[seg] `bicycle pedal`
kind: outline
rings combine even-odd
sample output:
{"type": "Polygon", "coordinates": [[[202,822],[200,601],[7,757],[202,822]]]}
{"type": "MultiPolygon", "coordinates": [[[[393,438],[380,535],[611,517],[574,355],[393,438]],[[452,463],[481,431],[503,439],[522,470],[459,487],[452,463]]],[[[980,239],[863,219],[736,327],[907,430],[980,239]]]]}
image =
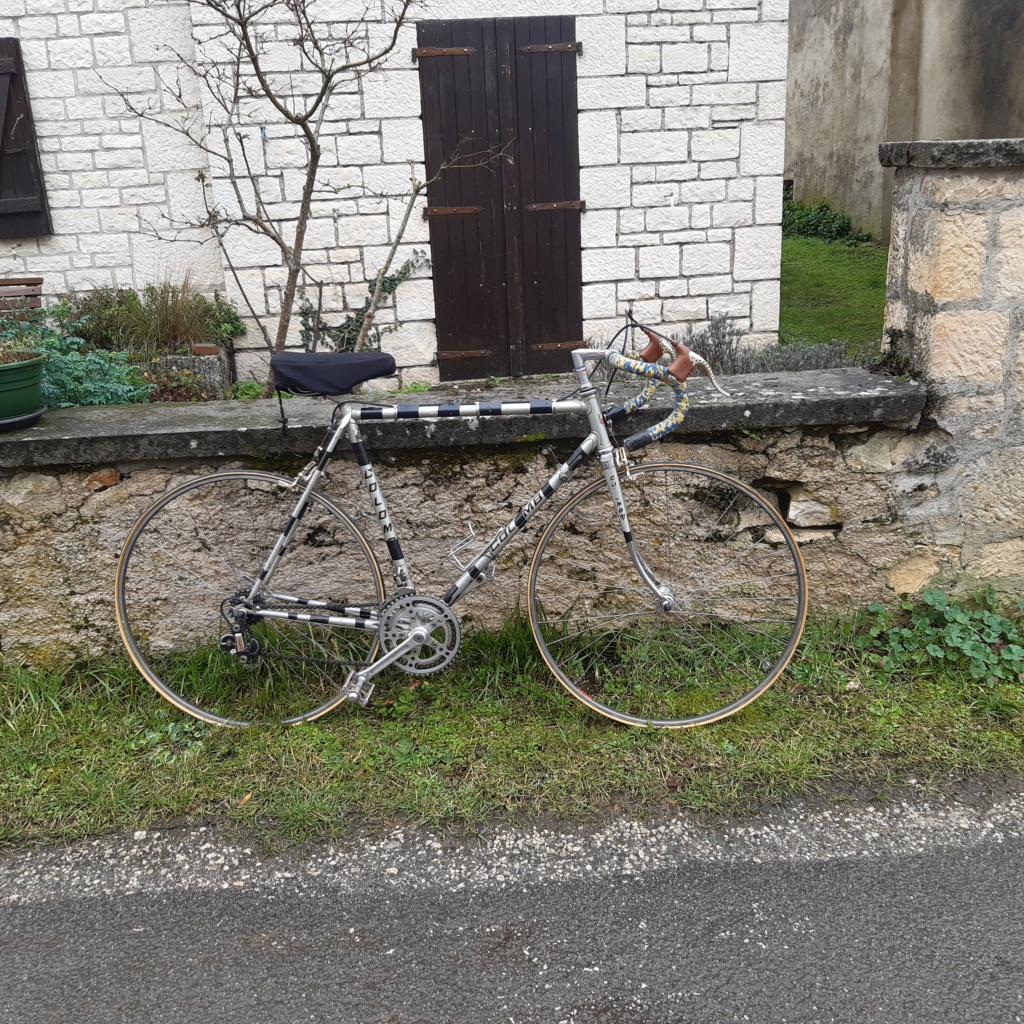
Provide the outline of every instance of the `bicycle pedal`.
{"type": "Polygon", "coordinates": [[[365,708],[375,687],[375,682],[366,679],[360,686],[355,669],[350,674],[342,688],[343,698],[351,703],[356,703],[361,707],[365,708]]]}

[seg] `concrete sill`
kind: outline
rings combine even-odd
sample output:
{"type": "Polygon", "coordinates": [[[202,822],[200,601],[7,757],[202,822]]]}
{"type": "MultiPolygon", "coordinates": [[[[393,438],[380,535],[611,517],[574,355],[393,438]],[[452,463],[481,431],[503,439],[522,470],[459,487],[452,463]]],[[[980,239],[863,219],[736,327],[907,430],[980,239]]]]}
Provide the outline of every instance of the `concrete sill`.
{"type": "MultiPolygon", "coordinates": [[[[284,401],[289,423],[283,434],[276,400],[76,408],[48,411],[39,425],[26,430],[0,436],[0,471],[189,459],[237,458],[311,454],[331,417],[333,402],[297,398],[284,401]]],[[[775,428],[910,423],[921,413],[927,395],[924,385],[856,369],[741,375],[721,380],[731,397],[723,398],[702,378],[690,382],[690,410],[679,434],[709,433],[775,428]]],[[[507,443],[536,439],[573,440],[586,434],[586,421],[549,416],[362,425],[368,444],[383,448],[424,448],[507,443]]],[[[516,382],[485,390],[441,389],[416,395],[358,395],[364,404],[426,404],[564,397],[572,391],[573,381],[566,379],[516,382]]],[[[667,388],[648,409],[617,426],[620,439],[657,421],[671,404],[667,388]]],[[[616,384],[611,396],[620,398],[636,392],[636,387],[616,384]]]]}

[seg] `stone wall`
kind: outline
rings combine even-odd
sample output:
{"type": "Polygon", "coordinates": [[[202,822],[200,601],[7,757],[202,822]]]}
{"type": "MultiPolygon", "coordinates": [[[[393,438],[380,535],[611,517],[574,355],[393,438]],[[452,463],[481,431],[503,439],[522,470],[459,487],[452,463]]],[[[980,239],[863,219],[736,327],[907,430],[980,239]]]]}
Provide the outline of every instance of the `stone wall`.
{"type": "Polygon", "coordinates": [[[897,363],[927,382],[930,398],[925,420],[955,455],[954,467],[917,534],[915,562],[927,576],[954,577],[962,588],[992,581],[1009,592],[1024,593],[1024,235],[1024,139],[945,142],[895,143],[881,147],[882,162],[896,169],[885,335],[897,363]]]}
{"type": "MultiPolygon", "coordinates": [[[[570,0],[557,11],[577,17],[581,178],[585,334],[596,339],[617,329],[630,302],[639,317],[674,328],[724,314],[745,332],[772,337],[778,325],[788,0],[570,0]]],[[[174,53],[211,52],[217,29],[201,6],[150,0],[11,0],[0,17],[0,33],[21,38],[56,233],[52,238],[0,241],[0,257],[12,273],[45,273],[47,294],[108,284],[136,286],[191,270],[199,285],[242,299],[215,246],[158,241],[153,230],[167,232],[166,214],[181,222],[202,210],[198,170],[209,176],[214,203],[228,209],[235,203],[221,167],[184,143],[180,135],[127,114],[115,90],[124,88],[138,103],[175,116],[159,78],[175,84],[180,69],[174,53]]],[[[332,315],[361,301],[395,234],[402,204],[334,190],[350,184],[381,192],[402,191],[423,153],[418,74],[411,58],[416,25],[407,26],[386,71],[338,94],[323,125],[324,169],[306,244],[309,269],[325,286],[325,310],[332,315]]],[[[432,281],[423,273],[404,284],[382,323],[398,317],[405,326],[384,340],[403,369],[402,383],[436,379],[432,281]]],[[[292,128],[269,121],[242,141],[273,214],[292,215],[301,186],[302,145],[292,128]]],[[[247,230],[229,234],[229,255],[250,300],[270,318],[279,310],[284,275],[275,247],[247,230]]],[[[275,17],[266,58],[299,92],[305,86],[287,24],[275,17]]],[[[417,12],[416,18],[508,17],[507,4],[447,0],[417,12]]],[[[319,17],[333,31],[342,28],[354,7],[343,0],[322,0],[319,17]]],[[[415,211],[401,255],[428,247],[428,225],[415,211]]],[[[261,343],[251,329],[240,371],[254,370],[261,343]]],[[[208,118],[210,105],[197,85],[190,93],[192,113],[208,118]]],[[[551,14],[543,0],[529,0],[516,6],[515,15],[551,14]]]]}
{"type": "MultiPolygon", "coordinates": [[[[36,429],[0,436],[0,652],[5,660],[40,662],[119,650],[113,615],[113,578],[119,550],[134,520],[156,497],[181,480],[215,466],[248,465],[294,472],[308,457],[330,416],[331,404],[297,399],[287,402],[289,429],[282,435],[275,402],[50,411],[36,429]]],[[[694,381],[690,414],[678,438],[643,451],[644,460],[668,458],[716,467],[754,485],[785,513],[804,549],[814,608],[848,607],[894,596],[893,585],[914,589],[915,532],[948,475],[957,472],[948,438],[941,431],[913,429],[926,397],[921,386],[856,370],[728,378],[729,401],[694,381]]],[[[364,427],[405,550],[426,592],[440,595],[457,574],[446,555],[472,524],[483,539],[508,522],[576,443],[581,424],[548,417],[524,419],[443,420],[431,425],[409,421],[364,427]]],[[[549,515],[543,511],[533,526],[504,553],[495,585],[482,588],[457,607],[468,624],[495,623],[522,604],[532,544],[549,515]]],[[[356,516],[383,566],[388,558],[353,465],[341,458],[324,489],[356,516]]],[[[521,392],[511,388],[473,395],[473,400],[509,400],[521,392]]],[[[661,404],[636,422],[638,429],[666,414],[661,404]]],[[[596,470],[589,465],[567,489],[568,495],[596,470]]]]}
{"type": "Polygon", "coordinates": [[[793,179],[798,199],[826,199],[852,216],[857,228],[888,238],[893,172],[878,165],[875,148],[880,140],[908,138],[926,139],[995,138],[1019,134],[1024,123],[1024,79],[1019,73],[1019,55],[1024,49],[1024,6],[1017,0],[791,0],[786,176],[793,179]]]}
{"type": "Polygon", "coordinates": [[[159,86],[158,74],[167,72],[172,48],[188,56],[195,52],[186,3],[149,4],[144,0],[5,0],[0,7],[0,35],[20,39],[54,235],[40,238],[0,239],[3,276],[44,275],[46,295],[105,286],[136,287],[191,273],[194,285],[207,291],[224,288],[224,272],[214,240],[188,231],[175,242],[162,241],[155,235],[165,213],[181,219],[201,217],[202,206],[196,174],[209,166],[203,154],[127,112],[116,90],[127,92],[135,102],[172,116],[177,112],[159,86]]]}

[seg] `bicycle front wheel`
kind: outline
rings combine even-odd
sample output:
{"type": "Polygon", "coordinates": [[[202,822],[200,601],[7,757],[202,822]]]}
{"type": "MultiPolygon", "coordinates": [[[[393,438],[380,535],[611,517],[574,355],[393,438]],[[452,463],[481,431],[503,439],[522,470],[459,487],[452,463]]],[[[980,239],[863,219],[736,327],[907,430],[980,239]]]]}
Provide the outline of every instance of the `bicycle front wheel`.
{"type": "Polygon", "coordinates": [[[589,707],[617,721],[636,726],[675,728],[711,723],[741,709],[765,691],[786,668],[800,639],[806,615],[806,576],[798,547],[780,513],[756,491],[717,471],[682,464],[659,463],[640,466],[621,482],[636,556],[623,541],[616,510],[604,479],[588,485],[559,510],[540,538],[531,566],[528,596],[531,628],[547,666],[570,693],[589,707]],[[643,580],[638,562],[654,577],[660,593],[643,580]]]}
{"type": "MultiPolygon", "coordinates": [[[[341,688],[351,668],[368,664],[377,652],[376,631],[337,628],[321,623],[285,618],[251,618],[243,621],[246,659],[231,653],[232,621],[229,607],[249,591],[298,502],[285,477],[267,472],[225,471],[196,479],[171,490],[143,515],[127,537],[116,574],[116,614],[121,635],[136,666],[160,694],[184,711],[210,723],[235,726],[272,722],[294,723],[319,717],[342,701],[341,688]]],[[[352,607],[374,618],[383,596],[383,580],[370,547],[351,519],[326,496],[314,492],[289,545],[258,602],[258,609],[315,617],[339,616],[352,607]]]]}

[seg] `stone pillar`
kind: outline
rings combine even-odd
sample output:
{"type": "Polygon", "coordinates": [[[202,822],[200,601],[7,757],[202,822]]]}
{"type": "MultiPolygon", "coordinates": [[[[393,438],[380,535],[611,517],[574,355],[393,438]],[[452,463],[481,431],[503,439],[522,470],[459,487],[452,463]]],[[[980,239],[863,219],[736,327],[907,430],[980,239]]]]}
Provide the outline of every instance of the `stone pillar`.
{"type": "Polygon", "coordinates": [[[1002,591],[1024,593],[1024,206],[1024,139],[890,143],[879,147],[882,164],[896,168],[892,237],[888,273],[885,341],[895,366],[927,382],[930,393],[924,420],[947,434],[956,450],[956,464],[939,482],[929,517],[919,522],[922,541],[931,543],[937,575],[948,576],[961,591],[990,583],[1002,591]]]}

